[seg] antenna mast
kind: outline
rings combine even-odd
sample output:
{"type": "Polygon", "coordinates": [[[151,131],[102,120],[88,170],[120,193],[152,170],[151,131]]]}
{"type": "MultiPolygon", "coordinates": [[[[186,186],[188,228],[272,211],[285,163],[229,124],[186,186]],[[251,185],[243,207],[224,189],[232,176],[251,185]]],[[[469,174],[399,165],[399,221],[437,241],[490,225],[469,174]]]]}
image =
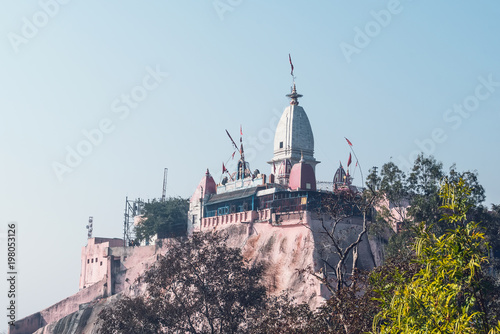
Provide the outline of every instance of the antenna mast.
{"type": "Polygon", "coordinates": [[[163,186],[162,197],[161,201],[164,202],[165,202],[166,198],[167,182],[167,180],[168,168],[165,168],[164,171],[163,186]]]}

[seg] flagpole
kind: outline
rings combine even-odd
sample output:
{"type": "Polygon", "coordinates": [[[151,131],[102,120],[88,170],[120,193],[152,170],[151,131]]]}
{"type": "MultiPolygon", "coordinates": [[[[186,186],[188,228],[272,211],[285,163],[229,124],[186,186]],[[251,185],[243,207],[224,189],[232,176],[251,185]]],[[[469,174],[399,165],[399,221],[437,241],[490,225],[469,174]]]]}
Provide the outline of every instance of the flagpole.
{"type": "Polygon", "coordinates": [[[361,166],[360,165],[359,161],[355,152],[353,148],[353,146],[351,142],[345,137],[344,137],[346,140],[352,152],[356,159],[357,164],[360,170],[361,177],[362,181],[362,188],[364,188],[364,180],[361,166]]]}
{"type": "MultiPolygon", "coordinates": [[[[233,179],[230,173],[229,174],[229,169],[228,171],[226,167],[226,171],[221,174],[221,178],[223,177],[224,173],[227,173],[228,174],[230,179],[231,179],[232,182],[233,180],[233,179]]],[[[233,159],[232,158],[232,157],[236,151],[234,151],[234,152],[227,160],[225,164],[226,165],[228,165],[229,160],[233,159]]],[[[224,166],[224,163],[223,164],[224,166]]]]}

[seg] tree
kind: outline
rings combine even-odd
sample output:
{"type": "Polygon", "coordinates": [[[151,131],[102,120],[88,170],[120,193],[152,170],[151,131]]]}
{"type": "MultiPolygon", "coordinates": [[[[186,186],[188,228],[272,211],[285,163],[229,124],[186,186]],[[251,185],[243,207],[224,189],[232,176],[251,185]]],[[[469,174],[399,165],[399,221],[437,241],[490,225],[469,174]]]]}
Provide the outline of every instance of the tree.
{"type": "Polygon", "coordinates": [[[178,197],[175,198],[169,198],[164,202],[156,200],[156,199],[149,203],[145,203],[143,219],[139,225],[135,226],[135,233],[137,241],[150,241],[153,236],[157,235],[160,238],[187,236],[187,214],[189,206],[188,200],[178,197]]]}
{"type": "Polygon", "coordinates": [[[227,247],[225,243],[225,237],[221,234],[209,233],[207,234],[195,234],[188,239],[172,239],[164,257],[141,278],[147,285],[147,291],[145,295],[133,298],[126,297],[117,302],[114,307],[103,310],[99,316],[102,327],[99,332],[103,334],[120,333],[243,333],[247,327],[247,319],[265,304],[266,290],[259,282],[264,268],[259,265],[250,266],[242,260],[241,250],[227,247]]]}
{"type": "Polygon", "coordinates": [[[313,229],[313,232],[322,236],[319,248],[321,259],[323,266],[323,276],[316,276],[321,279],[332,293],[339,290],[344,286],[349,285],[346,275],[348,269],[347,264],[348,259],[352,258],[351,274],[354,274],[357,263],[358,255],[358,246],[367,232],[368,228],[369,215],[374,198],[369,190],[363,193],[347,188],[335,192],[331,194],[326,194],[320,197],[320,202],[318,208],[317,215],[321,225],[318,230],[313,229]],[[361,226],[352,225],[347,234],[355,236],[351,242],[348,241],[345,234],[339,231],[339,224],[350,224],[349,219],[357,217],[361,219],[361,226]],[[335,283],[333,286],[327,276],[327,270],[333,270],[335,277],[335,283]]]}
{"type": "Polygon", "coordinates": [[[407,177],[392,161],[383,165],[381,171],[380,191],[394,208],[394,213],[391,219],[398,222],[406,222],[408,218],[406,208],[408,206],[409,196],[407,177]]]}
{"type": "Polygon", "coordinates": [[[362,306],[365,300],[361,293],[363,284],[357,269],[358,248],[363,239],[367,240],[367,233],[374,196],[374,191],[358,192],[355,188],[345,187],[331,194],[323,194],[320,198],[317,214],[320,224],[318,228],[311,228],[314,234],[319,235],[318,250],[322,268],[318,274],[314,269],[312,274],[321,281],[331,294],[329,301],[320,314],[330,331],[342,331],[346,333],[357,333],[359,328],[363,328],[363,322],[359,316],[359,311],[368,309],[362,306]],[[348,227],[344,230],[339,229],[341,224],[348,227]],[[334,280],[330,279],[329,272],[333,272],[334,280]],[[351,268],[349,269],[348,262],[352,259],[351,268]],[[361,225],[355,224],[354,220],[360,221],[361,225]]]}
{"type": "Polygon", "coordinates": [[[286,293],[276,297],[269,296],[266,301],[265,305],[256,312],[248,323],[248,333],[262,334],[260,333],[273,334],[291,333],[298,334],[308,334],[313,333],[317,334],[328,333],[329,329],[327,324],[323,319],[324,315],[320,312],[316,312],[311,310],[308,304],[296,304],[293,299],[290,299],[286,293]]]}
{"type": "Polygon", "coordinates": [[[416,222],[424,221],[429,225],[436,225],[439,221],[440,214],[439,213],[440,202],[439,195],[439,183],[444,176],[443,167],[441,162],[437,162],[433,156],[426,157],[421,153],[416,159],[408,178],[408,184],[410,200],[410,205],[409,213],[416,222]]]}
{"type": "Polygon", "coordinates": [[[325,305],[320,308],[318,315],[322,317],[327,326],[330,333],[335,333],[358,334],[365,333],[370,330],[374,317],[378,311],[378,302],[373,299],[375,296],[368,283],[368,272],[355,271],[355,274],[349,277],[349,285],[343,287],[338,291],[335,292],[325,305]]]}
{"type": "Polygon", "coordinates": [[[421,267],[414,275],[410,276],[399,273],[392,277],[392,284],[379,284],[385,277],[378,276],[378,299],[381,303],[381,310],[374,319],[374,329],[378,333],[424,332],[455,333],[472,333],[493,331],[496,324],[500,325],[494,314],[488,313],[484,267],[487,262],[487,244],[484,239],[484,235],[478,223],[467,220],[467,212],[472,207],[473,195],[472,190],[463,179],[453,180],[445,179],[440,188],[439,195],[443,203],[441,221],[449,228],[441,237],[431,232],[431,228],[422,223],[419,228],[415,245],[416,263],[421,267]]]}
{"type": "Polygon", "coordinates": [[[440,205],[439,189],[441,180],[446,177],[452,182],[462,179],[471,190],[471,195],[469,199],[471,206],[471,213],[477,209],[485,199],[484,189],[479,183],[476,171],[457,172],[455,164],[451,166],[448,173],[443,172],[443,165],[432,156],[427,157],[421,154],[415,159],[412,170],[408,173],[404,173],[392,162],[384,164],[378,176],[373,168],[369,178],[377,184],[377,196],[379,200],[387,199],[392,210],[379,205],[377,219],[390,223],[396,222],[400,224],[400,232],[392,236],[386,249],[387,256],[395,256],[402,250],[407,250],[411,244],[415,235],[412,228],[416,222],[424,221],[438,236],[443,234],[448,227],[440,220],[442,212],[440,205]]]}

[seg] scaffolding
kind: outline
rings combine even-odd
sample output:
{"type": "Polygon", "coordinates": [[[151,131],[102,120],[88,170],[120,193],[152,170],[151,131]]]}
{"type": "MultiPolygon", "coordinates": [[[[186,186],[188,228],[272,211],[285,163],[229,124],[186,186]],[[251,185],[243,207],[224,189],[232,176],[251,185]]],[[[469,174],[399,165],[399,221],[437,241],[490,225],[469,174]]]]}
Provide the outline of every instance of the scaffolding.
{"type": "Polygon", "coordinates": [[[133,245],[135,238],[133,234],[133,230],[131,229],[131,225],[133,225],[135,217],[143,214],[144,210],[144,201],[140,198],[133,200],[129,200],[127,196],[126,198],[124,216],[123,236],[124,242],[124,247],[133,245]]]}

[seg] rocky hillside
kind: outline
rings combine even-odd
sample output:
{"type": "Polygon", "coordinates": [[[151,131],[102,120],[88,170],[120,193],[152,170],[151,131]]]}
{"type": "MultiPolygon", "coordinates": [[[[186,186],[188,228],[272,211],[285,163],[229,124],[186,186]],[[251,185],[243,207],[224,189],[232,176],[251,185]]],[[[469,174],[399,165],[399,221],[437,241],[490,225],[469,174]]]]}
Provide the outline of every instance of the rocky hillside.
{"type": "MultiPolygon", "coordinates": [[[[223,227],[229,234],[228,242],[229,246],[242,248],[244,257],[251,263],[260,262],[266,265],[264,283],[271,294],[278,294],[285,290],[299,302],[305,302],[314,307],[320,306],[326,296],[327,292],[316,278],[310,274],[311,270],[318,272],[324,259],[333,264],[337,259],[328,251],[328,243],[322,236],[318,223],[313,223],[310,228],[300,224],[274,226],[266,222],[250,224],[234,224],[223,227]]],[[[96,322],[99,312],[105,307],[111,305],[124,295],[132,295],[139,294],[144,291],[144,287],[136,284],[132,284],[116,295],[81,305],[79,310],[53,323],[49,324],[34,333],[39,334],[84,334],[97,333],[96,322]]],[[[376,259],[379,260],[379,250],[371,251],[379,246],[374,242],[369,243],[366,236],[359,248],[358,266],[365,269],[370,269],[374,267],[376,259]]],[[[352,242],[360,229],[359,222],[351,220],[337,227],[339,239],[345,244],[352,242]]],[[[142,272],[135,269],[134,274],[138,275],[142,272]]]]}

